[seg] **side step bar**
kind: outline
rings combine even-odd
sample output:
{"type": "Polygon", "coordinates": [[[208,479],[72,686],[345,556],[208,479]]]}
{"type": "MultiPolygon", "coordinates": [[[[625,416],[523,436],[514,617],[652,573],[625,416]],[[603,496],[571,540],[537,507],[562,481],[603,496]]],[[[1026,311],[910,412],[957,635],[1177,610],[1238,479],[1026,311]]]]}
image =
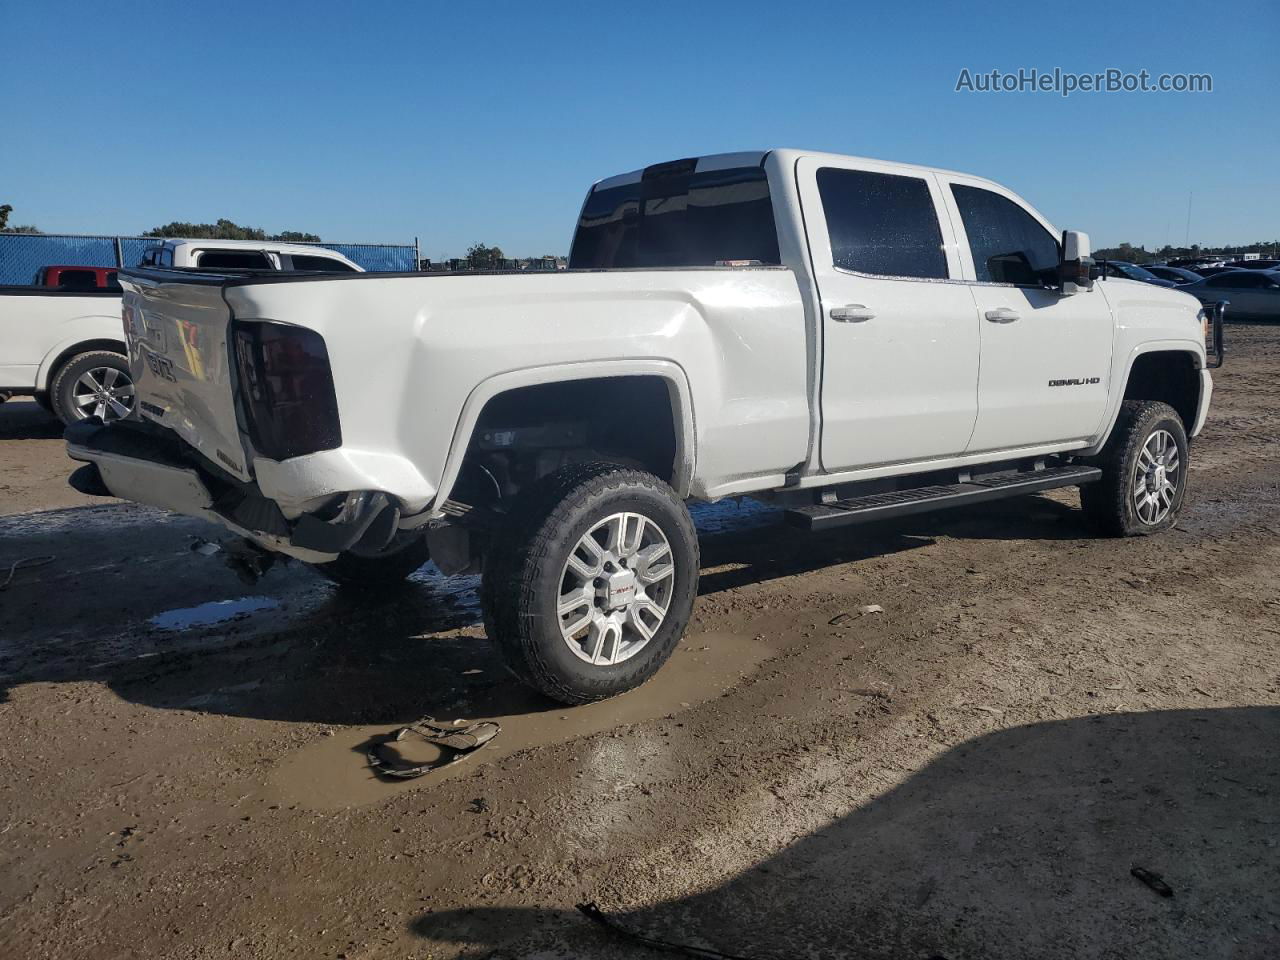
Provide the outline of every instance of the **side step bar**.
{"type": "Polygon", "coordinates": [[[1051,489],[1093,482],[1101,478],[1101,469],[1089,466],[1062,466],[1015,474],[973,479],[962,483],[921,487],[913,489],[868,495],[844,500],[789,509],[785,513],[788,523],[813,531],[961,506],[1051,489]]]}

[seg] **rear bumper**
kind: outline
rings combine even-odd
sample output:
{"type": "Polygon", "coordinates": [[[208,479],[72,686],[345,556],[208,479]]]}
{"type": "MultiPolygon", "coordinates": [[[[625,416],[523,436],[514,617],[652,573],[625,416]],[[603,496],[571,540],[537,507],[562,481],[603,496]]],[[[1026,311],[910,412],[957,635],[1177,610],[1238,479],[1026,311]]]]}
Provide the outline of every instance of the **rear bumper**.
{"type": "Polygon", "coordinates": [[[393,537],[399,522],[399,509],[384,492],[354,491],[336,495],[320,512],[286,517],[277,502],[265,496],[256,483],[241,481],[215,466],[168,429],[144,422],[125,421],[107,425],[85,420],[66,429],[67,456],[90,466],[88,476],[82,467],[71,482],[80,491],[103,493],[216,523],[267,548],[309,562],[327,562],[354,545],[376,548],[393,537]]]}

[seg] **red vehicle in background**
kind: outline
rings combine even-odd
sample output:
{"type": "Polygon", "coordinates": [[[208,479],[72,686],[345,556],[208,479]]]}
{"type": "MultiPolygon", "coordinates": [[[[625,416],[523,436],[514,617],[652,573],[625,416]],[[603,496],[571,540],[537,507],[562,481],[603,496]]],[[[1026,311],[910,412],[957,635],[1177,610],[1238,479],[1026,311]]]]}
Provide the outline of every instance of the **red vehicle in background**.
{"type": "Polygon", "coordinates": [[[39,268],[33,281],[35,286],[69,289],[77,289],[88,290],[95,289],[119,291],[121,289],[117,279],[117,268],[74,265],[50,265],[39,268]]]}

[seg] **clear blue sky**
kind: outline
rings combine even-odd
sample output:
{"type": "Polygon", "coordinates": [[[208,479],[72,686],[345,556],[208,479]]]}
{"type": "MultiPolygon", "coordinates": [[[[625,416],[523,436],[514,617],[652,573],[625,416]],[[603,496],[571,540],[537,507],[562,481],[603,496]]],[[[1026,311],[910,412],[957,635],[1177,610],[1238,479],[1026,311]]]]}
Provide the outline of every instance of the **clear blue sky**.
{"type": "Polygon", "coordinates": [[[711,152],[789,145],[934,165],[990,176],[1020,192],[1059,226],[1090,231],[1095,244],[1183,242],[1190,191],[1194,191],[1190,239],[1209,244],[1280,238],[1280,13],[1275,0],[1260,2],[1073,5],[989,3],[609,3],[264,2],[81,4],[0,0],[3,73],[0,82],[0,200],[16,207],[11,222],[32,222],[47,231],[134,232],[171,220],[206,221],[222,217],[272,230],[307,230],[334,241],[407,241],[418,235],[424,256],[457,255],[474,240],[498,245],[511,256],[565,251],[584,190],[595,179],[654,162],[711,152]],[[965,66],[975,72],[1037,67],[1085,73],[1106,69],[1212,73],[1211,94],[956,94],[956,79],[965,66]]]}

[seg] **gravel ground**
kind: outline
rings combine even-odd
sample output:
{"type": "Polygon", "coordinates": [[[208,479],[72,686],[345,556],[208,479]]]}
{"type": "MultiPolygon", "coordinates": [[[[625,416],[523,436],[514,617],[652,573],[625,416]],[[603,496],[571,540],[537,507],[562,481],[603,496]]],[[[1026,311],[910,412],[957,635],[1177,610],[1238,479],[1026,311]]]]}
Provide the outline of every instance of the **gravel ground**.
{"type": "Polygon", "coordinates": [[[695,621],[674,660],[645,688],[608,703],[567,710],[538,699],[504,676],[479,627],[474,579],[444,582],[427,566],[393,601],[344,596],[297,565],[274,571],[252,589],[188,546],[204,524],[70,492],[58,432],[31,404],[0,407],[0,579],[16,558],[51,555],[48,565],[18,570],[0,602],[0,950],[8,958],[621,958],[653,956],[584,921],[573,905],[588,899],[648,935],[758,958],[1266,958],[1280,954],[1280,328],[1233,326],[1208,428],[1193,448],[1191,490],[1179,528],[1155,539],[1095,540],[1082,524],[1074,491],[814,537],[785,528],[770,509],[731,505],[700,511],[705,567],[695,621]],[[502,719],[501,737],[468,763],[410,784],[371,780],[361,747],[370,737],[422,716],[502,719]],[[1165,898],[1130,874],[1134,866],[1162,875],[1174,895],[1165,898]]]}

